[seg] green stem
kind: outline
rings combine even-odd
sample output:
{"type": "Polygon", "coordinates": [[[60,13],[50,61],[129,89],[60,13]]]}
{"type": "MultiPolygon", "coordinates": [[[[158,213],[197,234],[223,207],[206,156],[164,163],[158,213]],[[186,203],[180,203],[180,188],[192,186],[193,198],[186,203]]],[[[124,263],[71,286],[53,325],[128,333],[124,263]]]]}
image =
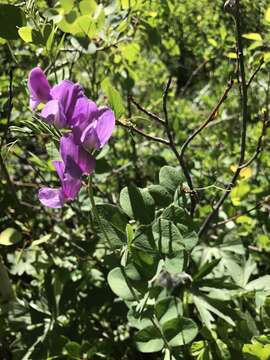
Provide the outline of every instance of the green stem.
{"type": "Polygon", "coordinates": [[[111,249],[113,248],[112,244],[105,230],[98,213],[95,202],[93,192],[92,179],[92,175],[89,176],[88,186],[88,190],[89,198],[91,203],[92,209],[94,216],[96,219],[102,232],[103,232],[104,236],[108,243],[111,249]]]}

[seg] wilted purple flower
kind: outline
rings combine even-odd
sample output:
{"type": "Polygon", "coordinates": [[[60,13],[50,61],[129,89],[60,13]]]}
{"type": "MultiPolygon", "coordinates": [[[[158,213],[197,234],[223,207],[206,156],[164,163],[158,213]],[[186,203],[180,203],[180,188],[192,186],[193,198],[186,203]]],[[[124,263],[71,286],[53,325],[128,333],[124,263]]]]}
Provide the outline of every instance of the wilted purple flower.
{"type": "Polygon", "coordinates": [[[35,67],[30,73],[28,79],[28,87],[30,94],[30,107],[34,110],[40,103],[44,103],[48,102],[51,98],[50,91],[51,88],[49,83],[45,75],[40,67],[35,67]]]}
{"type": "Polygon", "coordinates": [[[113,112],[110,108],[106,107],[102,107],[98,108],[96,104],[85,97],[81,97],[77,102],[74,112],[72,122],[73,124],[72,129],[74,136],[75,142],[82,145],[85,149],[89,151],[93,149],[100,149],[107,143],[111,136],[115,125],[115,117],[113,112]]]}
{"type": "Polygon", "coordinates": [[[53,164],[61,181],[61,188],[50,188],[46,187],[39,190],[39,200],[44,205],[51,208],[59,208],[63,206],[66,201],[74,200],[81,188],[82,184],[82,174],[90,175],[95,167],[95,160],[92,155],[88,154],[82,147],[74,143],[73,134],[70,134],[61,138],[60,143],[60,153],[63,161],[54,161],[53,164]]]}

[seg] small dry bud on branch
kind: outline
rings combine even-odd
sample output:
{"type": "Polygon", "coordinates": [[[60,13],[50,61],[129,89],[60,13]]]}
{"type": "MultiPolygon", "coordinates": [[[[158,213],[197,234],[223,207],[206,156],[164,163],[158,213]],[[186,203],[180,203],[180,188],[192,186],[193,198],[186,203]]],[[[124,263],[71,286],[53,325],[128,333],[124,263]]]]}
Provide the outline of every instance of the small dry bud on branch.
{"type": "Polygon", "coordinates": [[[236,9],[237,3],[236,5],[236,0],[227,0],[224,5],[224,10],[228,12],[234,16],[236,13],[236,9]]]}

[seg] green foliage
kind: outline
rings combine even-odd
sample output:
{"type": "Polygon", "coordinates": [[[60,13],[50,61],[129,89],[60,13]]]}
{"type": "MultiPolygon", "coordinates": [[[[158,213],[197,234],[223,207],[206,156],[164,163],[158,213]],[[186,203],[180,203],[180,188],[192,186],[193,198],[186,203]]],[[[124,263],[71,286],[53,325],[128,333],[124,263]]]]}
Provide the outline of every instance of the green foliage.
{"type": "MultiPolygon", "coordinates": [[[[269,263],[270,235],[269,212],[269,130],[266,129],[258,154],[240,173],[231,190],[226,189],[237,169],[240,151],[241,127],[241,101],[233,16],[223,11],[224,1],[132,0],[98,1],[92,0],[33,0],[27,1],[0,1],[0,131],[1,135],[0,172],[0,280],[0,359],[44,359],[199,360],[270,359],[270,268],[269,263]],[[45,70],[51,85],[65,79],[81,83],[87,95],[99,105],[107,104],[114,111],[117,121],[113,137],[103,150],[95,154],[97,161],[93,184],[98,219],[94,216],[93,205],[89,200],[86,178],[78,199],[59,210],[52,210],[42,207],[36,194],[41,186],[60,186],[51,161],[59,159],[58,147],[60,136],[65,132],[47,124],[39,117],[41,106],[34,116],[29,110],[29,95],[27,89],[27,74],[37,64],[45,70]],[[168,142],[163,102],[164,88],[170,76],[173,80],[166,98],[170,134],[179,153],[185,141],[209,116],[223,94],[229,79],[234,78],[234,85],[208,125],[187,147],[183,159],[196,191],[191,191],[181,162],[168,142]],[[218,200],[227,190],[228,196],[203,235],[199,234],[200,228],[218,200]],[[191,200],[192,196],[198,203],[193,213],[191,200]]],[[[245,160],[249,160],[258,149],[264,114],[269,117],[270,9],[267,0],[241,0],[241,21],[246,79],[254,78],[248,88],[248,122],[245,160]]]]}
{"type": "Polygon", "coordinates": [[[18,27],[22,27],[25,21],[25,17],[23,11],[17,6],[15,6],[7,4],[0,4],[0,36],[5,39],[9,40],[13,40],[18,38],[18,27]]]}

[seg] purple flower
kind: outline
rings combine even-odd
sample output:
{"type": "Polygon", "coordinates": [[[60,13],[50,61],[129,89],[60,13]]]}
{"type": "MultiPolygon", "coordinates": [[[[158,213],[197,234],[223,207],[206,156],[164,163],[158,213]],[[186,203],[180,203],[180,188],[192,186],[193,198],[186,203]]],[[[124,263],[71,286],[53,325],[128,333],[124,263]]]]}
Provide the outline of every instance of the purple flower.
{"type": "Polygon", "coordinates": [[[107,143],[111,136],[115,125],[115,117],[113,112],[110,108],[106,107],[98,108],[96,104],[92,101],[89,100],[85,97],[83,97],[77,101],[72,121],[73,124],[72,129],[74,135],[74,139],[77,144],[81,144],[86,150],[90,151],[93,149],[100,149],[107,143]]]}
{"type": "Polygon", "coordinates": [[[61,181],[61,188],[51,188],[45,187],[40,189],[38,194],[40,202],[44,205],[51,208],[59,208],[63,207],[64,203],[70,200],[74,200],[80,190],[82,183],[81,178],[76,178],[72,177],[69,173],[65,172],[65,164],[61,161],[54,161],[53,164],[56,170],[61,181]]]}
{"type": "Polygon", "coordinates": [[[45,106],[42,110],[41,115],[47,123],[52,123],[59,128],[70,127],[72,123],[72,119],[74,115],[74,112],[77,101],[83,96],[83,88],[79,85],[67,80],[63,80],[57,85],[53,87],[50,91],[51,100],[47,102],[45,106]]]}
{"type": "Polygon", "coordinates": [[[67,200],[74,200],[81,188],[82,184],[82,174],[90,175],[95,167],[95,159],[80,146],[75,144],[74,141],[73,134],[70,134],[61,138],[60,143],[60,153],[63,161],[54,161],[53,163],[61,182],[61,188],[52,188],[44,187],[39,190],[39,200],[44,205],[51,208],[61,208],[67,200]]]}
{"type": "Polygon", "coordinates": [[[95,167],[95,161],[94,157],[87,152],[82,146],[76,144],[74,140],[74,135],[71,133],[66,136],[63,136],[60,141],[60,153],[66,167],[66,170],[75,177],[84,174],[89,176],[95,167]]]}
{"type": "Polygon", "coordinates": [[[40,103],[44,103],[48,102],[51,98],[50,91],[51,88],[49,83],[45,75],[40,67],[35,67],[30,73],[28,79],[28,87],[30,94],[30,107],[34,110],[40,103]]]}

